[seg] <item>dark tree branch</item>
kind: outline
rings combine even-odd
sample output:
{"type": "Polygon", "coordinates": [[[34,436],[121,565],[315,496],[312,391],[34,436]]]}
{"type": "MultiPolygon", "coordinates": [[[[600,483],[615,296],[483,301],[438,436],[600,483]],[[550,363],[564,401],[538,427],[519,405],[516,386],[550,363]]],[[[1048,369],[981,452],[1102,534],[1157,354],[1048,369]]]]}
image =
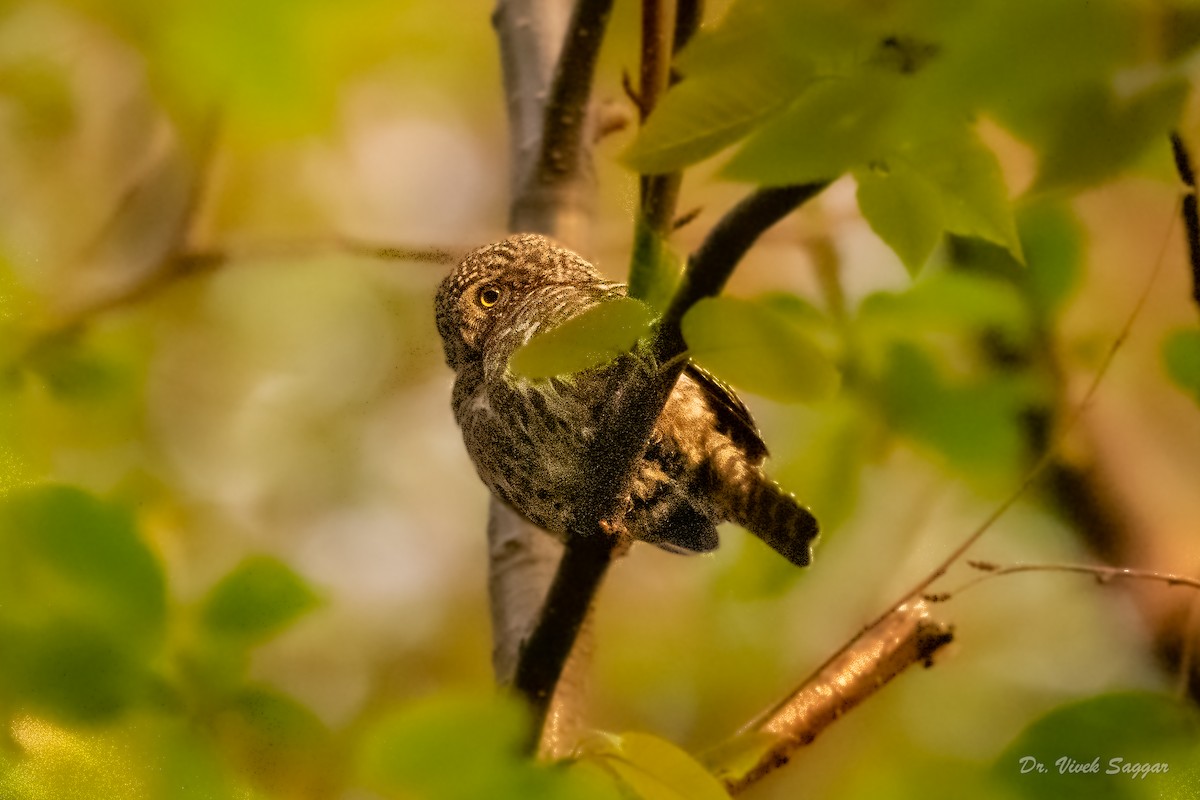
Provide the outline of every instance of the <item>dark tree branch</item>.
{"type": "Polygon", "coordinates": [[[690,41],[698,30],[703,19],[704,7],[704,0],[678,0],[676,12],[673,48],[675,53],[681,52],[690,41]]]}
{"type": "Polygon", "coordinates": [[[577,0],[557,64],[543,118],[542,143],[537,171],[539,183],[547,185],[563,180],[571,180],[578,167],[584,142],[584,131],[596,62],[603,39],[613,0],[577,0]]]}
{"type": "Polygon", "coordinates": [[[1194,171],[1190,156],[1178,132],[1173,132],[1170,137],[1177,172],[1185,187],[1185,192],[1182,203],[1182,216],[1184,223],[1192,281],[1192,299],[1200,309],[1200,212],[1197,205],[1197,190],[1194,171]]]}
{"type": "Polygon", "coordinates": [[[549,590],[537,625],[522,649],[513,684],[514,688],[531,703],[536,715],[535,730],[541,730],[553,693],[604,576],[612,561],[617,539],[606,534],[574,538],[568,542],[549,590]]]}
{"type": "Polygon", "coordinates": [[[878,623],[858,636],[831,658],[794,692],[750,723],[736,736],[702,755],[701,759],[732,794],[737,794],[787,762],[795,750],[810,743],[836,720],[871,696],[914,663],[932,666],[934,654],[953,640],[953,632],[950,627],[930,617],[928,602],[917,600],[894,609],[878,623]],[[754,756],[747,760],[748,750],[754,756]]]}

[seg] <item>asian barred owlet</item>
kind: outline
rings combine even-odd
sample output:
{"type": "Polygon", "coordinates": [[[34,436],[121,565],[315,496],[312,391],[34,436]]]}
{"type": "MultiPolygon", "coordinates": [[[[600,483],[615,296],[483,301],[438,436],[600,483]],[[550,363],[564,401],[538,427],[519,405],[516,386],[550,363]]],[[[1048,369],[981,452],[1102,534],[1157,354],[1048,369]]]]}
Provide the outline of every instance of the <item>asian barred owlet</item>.
{"type": "MultiPolygon", "coordinates": [[[[587,261],[538,234],[522,234],[473,251],[440,285],[436,299],[436,319],[448,364],[456,372],[452,404],[468,452],[482,481],[501,499],[538,526],[564,540],[579,531],[575,514],[593,472],[586,460],[615,370],[625,370],[632,353],[610,364],[553,379],[533,380],[517,376],[507,368],[510,356],[540,330],[546,330],[605,301],[626,295],[626,286],[605,281],[587,261]]],[[[678,380],[654,428],[623,505],[623,518],[609,521],[611,529],[675,552],[707,552],[718,546],[715,524],[726,520],[741,524],[796,565],[807,565],[818,525],[811,513],[759,470],[767,450],[745,405],[728,387],[691,363],[678,380]]]]}

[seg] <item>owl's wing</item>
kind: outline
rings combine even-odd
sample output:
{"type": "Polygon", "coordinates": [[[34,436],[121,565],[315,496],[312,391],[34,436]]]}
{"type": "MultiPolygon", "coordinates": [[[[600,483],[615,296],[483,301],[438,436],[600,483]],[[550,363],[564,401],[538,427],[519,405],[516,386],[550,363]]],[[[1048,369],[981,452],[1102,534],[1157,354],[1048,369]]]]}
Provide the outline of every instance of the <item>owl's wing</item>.
{"type": "Polygon", "coordinates": [[[748,409],[732,388],[710,373],[694,363],[689,362],[683,371],[702,388],[707,404],[716,416],[720,431],[743,449],[752,463],[760,463],[768,454],[768,449],[748,409]]]}
{"type": "Polygon", "coordinates": [[[669,481],[658,486],[659,491],[644,513],[636,518],[640,524],[635,534],[643,540],[670,552],[681,554],[705,553],[716,549],[719,543],[717,531],[712,519],[699,508],[677,482],[669,481]]]}

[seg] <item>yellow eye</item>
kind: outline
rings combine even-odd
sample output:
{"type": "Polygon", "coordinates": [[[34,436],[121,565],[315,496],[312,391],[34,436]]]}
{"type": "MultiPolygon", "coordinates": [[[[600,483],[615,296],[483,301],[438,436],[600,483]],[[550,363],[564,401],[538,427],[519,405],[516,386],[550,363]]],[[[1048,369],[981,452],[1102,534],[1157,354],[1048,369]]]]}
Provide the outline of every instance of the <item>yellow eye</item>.
{"type": "Polygon", "coordinates": [[[478,301],[481,306],[485,308],[489,308],[495,305],[499,300],[501,296],[501,291],[497,288],[488,286],[481,289],[478,294],[478,301]]]}

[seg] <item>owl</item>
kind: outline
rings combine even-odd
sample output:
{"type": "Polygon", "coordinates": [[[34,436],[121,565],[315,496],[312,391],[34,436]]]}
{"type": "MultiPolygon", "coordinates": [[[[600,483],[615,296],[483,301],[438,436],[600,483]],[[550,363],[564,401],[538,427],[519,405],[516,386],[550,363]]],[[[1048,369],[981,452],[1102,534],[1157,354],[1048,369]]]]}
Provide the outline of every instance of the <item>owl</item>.
{"type": "MultiPolygon", "coordinates": [[[[439,286],[435,302],[436,320],[448,365],[456,372],[451,402],[467,451],[481,479],[495,495],[533,523],[564,541],[587,532],[583,505],[596,472],[588,460],[614,380],[632,367],[655,369],[649,355],[638,349],[610,363],[565,376],[535,380],[516,375],[507,367],[512,354],[536,334],[627,293],[625,285],[604,280],[588,261],[539,234],[520,234],[471,252],[439,286]]],[[[767,449],[746,407],[728,386],[691,362],[681,374],[655,424],[619,510],[606,527],[618,535],[681,553],[704,553],[718,547],[717,523],[730,520],[753,533],[794,564],[807,565],[819,526],[811,513],[761,472],[767,449]]]]}

